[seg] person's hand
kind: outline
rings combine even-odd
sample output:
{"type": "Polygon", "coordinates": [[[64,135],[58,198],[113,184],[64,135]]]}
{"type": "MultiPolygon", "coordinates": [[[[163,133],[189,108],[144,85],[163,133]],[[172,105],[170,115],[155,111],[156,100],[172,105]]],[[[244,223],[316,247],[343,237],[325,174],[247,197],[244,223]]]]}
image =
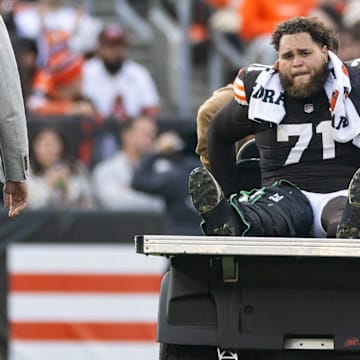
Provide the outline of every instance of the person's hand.
{"type": "Polygon", "coordinates": [[[168,131],[161,134],[160,134],[155,143],[155,149],[159,154],[166,155],[170,154],[176,151],[180,151],[184,146],[183,142],[179,135],[176,133],[172,131],[168,131]]]}
{"type": "Polygon", "coordinates": [[[48,185],[53,188],[58,187],[60,183],[61,184],[65,186],[68,182],[71,175],[71,172],[69,167],[68,164],[64,163],[58,163],[46,170],[45,175],[45,180],[48,185]]]}
{"type": "Polygon", "coordinates": [[[4,207],[9,209],[8,216],[11,218],[16,216],[24,210],[27,205],[28,197],[28,191],[26,182],[19,182],[7,181],[3,187],[4,207]]]}
{"type": "Polygon", "coordinates": [[[70,108],[69,113],[70,115],[87,116],[91,117],[96,116],[96,112],[94,107],[90,102],[85,100],[81,100],[81,101],[74,102],[70,108]]]}

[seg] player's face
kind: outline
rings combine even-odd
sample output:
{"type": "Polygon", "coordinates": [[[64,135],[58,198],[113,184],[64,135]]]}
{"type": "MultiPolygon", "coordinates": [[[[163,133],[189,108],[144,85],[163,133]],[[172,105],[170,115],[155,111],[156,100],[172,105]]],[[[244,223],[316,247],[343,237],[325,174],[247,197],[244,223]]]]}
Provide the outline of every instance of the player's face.
{"type": "Polygon", "coordinates": [[[153,119],[145,117],[141,117],[136,120],[132,127],[122,134],[122,139],[123,147],[127,149],[127,151],[137,155],[141,156],[150,151],[153,147],[156,136],[157,128],[156,123],[153,119]]]}
{"type": "Polygon", "coordinates": [[[286,93],[291,96],[301,98],[305,98],[310,96],[322,88],[328,75],[328,69],[327,65],[328,55],[328,51],[326,46],[320,47],[317,43],[312,40],[311,36],[307,33],[299,33],[297,34],[285,35],[281,38],[279,46],[279,59],[278,66],[281,83],[286,93]]]}

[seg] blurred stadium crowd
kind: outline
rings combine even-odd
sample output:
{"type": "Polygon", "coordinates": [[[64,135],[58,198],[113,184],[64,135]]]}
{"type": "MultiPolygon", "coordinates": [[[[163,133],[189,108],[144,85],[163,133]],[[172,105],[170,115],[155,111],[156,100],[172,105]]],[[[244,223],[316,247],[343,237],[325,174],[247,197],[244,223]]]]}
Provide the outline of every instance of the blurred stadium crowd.
{"type": "Polygon", "coordinates": [[[360,8],[356,0],[246,0],[204,0],[102,1],[100,6],[97,1],[34,0],[2,0],[0,10],[9,30],[19,68],[29,128],[31,157],[30,209],[57,208],[146,210],[166,213],[169,233],[199,234],[199,220],[190,203],[187,192],[187,177],[191,169],[199,164],[194,152],[196,137],[195,120],[197,109],[216,88],[232,81],[239,68],[250,63],[272,64],[277,56],[269,44],[271,33],[278,22],[292,16],[316,16],[331,25],[339,40],[338,54],[344,61],[360,57],[360,8]]]}

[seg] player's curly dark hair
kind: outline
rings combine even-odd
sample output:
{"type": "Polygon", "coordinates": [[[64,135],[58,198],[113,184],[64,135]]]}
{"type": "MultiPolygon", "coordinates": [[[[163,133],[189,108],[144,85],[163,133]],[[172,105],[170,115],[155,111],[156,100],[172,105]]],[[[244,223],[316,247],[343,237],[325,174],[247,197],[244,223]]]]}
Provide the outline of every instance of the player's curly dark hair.
{"type": "Polygon", "coordinates": [[[328,27],[316,17],[295,17],[284,21],[278,24],[275,30],[272,35],[272,39],[271,43],[274,47],[277,52],[279,49],[279,45],[281,38],[285,35],[289,35],[301,33],[309,33],[312,39],[321,46],[327,45],[328,49],[336,52],[338,49],[338,42],[331,28],[328,27]]]}

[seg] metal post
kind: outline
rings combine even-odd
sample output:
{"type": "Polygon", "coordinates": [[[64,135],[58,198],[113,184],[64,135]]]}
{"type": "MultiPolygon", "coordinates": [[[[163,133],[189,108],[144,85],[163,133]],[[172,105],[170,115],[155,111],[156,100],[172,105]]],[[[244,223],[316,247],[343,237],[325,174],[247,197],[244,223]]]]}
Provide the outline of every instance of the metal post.
{"type": "MultiPolygon", "coordinates": [[[[84,6],[87,12],[92,15],[96,15],[95,12],[95,0],[82,0],[84,6]]],[[[74,2],[75,4],[77,3],[75,2],[74,2]]]]}
{"type": "Polygon", "coordinates": [[[191,13],[191,0],[184,0],[180,1],[176,1],[176,9],[179,21],[181,25],[182,31],[182,38],[179,55],[181,59],[180,63],[180,67],[178,74],[179,93],[177,106],[179,115],[187,117],[186,116],[190,115],[190,105],[191,83],[191,50],[187,35],[190,23],[191,13]]]}
{"type": "Polygon", "coordinates": [[[209,55],[208,73],[209,79],[210,91],[212,92],[219,88],[219,87],[224,85],[224,75],[223,77],[224,70],[223,63],[224,61],[220,53],[215,49],[215,46],[212,42],[212,49],[209,55]]]}

